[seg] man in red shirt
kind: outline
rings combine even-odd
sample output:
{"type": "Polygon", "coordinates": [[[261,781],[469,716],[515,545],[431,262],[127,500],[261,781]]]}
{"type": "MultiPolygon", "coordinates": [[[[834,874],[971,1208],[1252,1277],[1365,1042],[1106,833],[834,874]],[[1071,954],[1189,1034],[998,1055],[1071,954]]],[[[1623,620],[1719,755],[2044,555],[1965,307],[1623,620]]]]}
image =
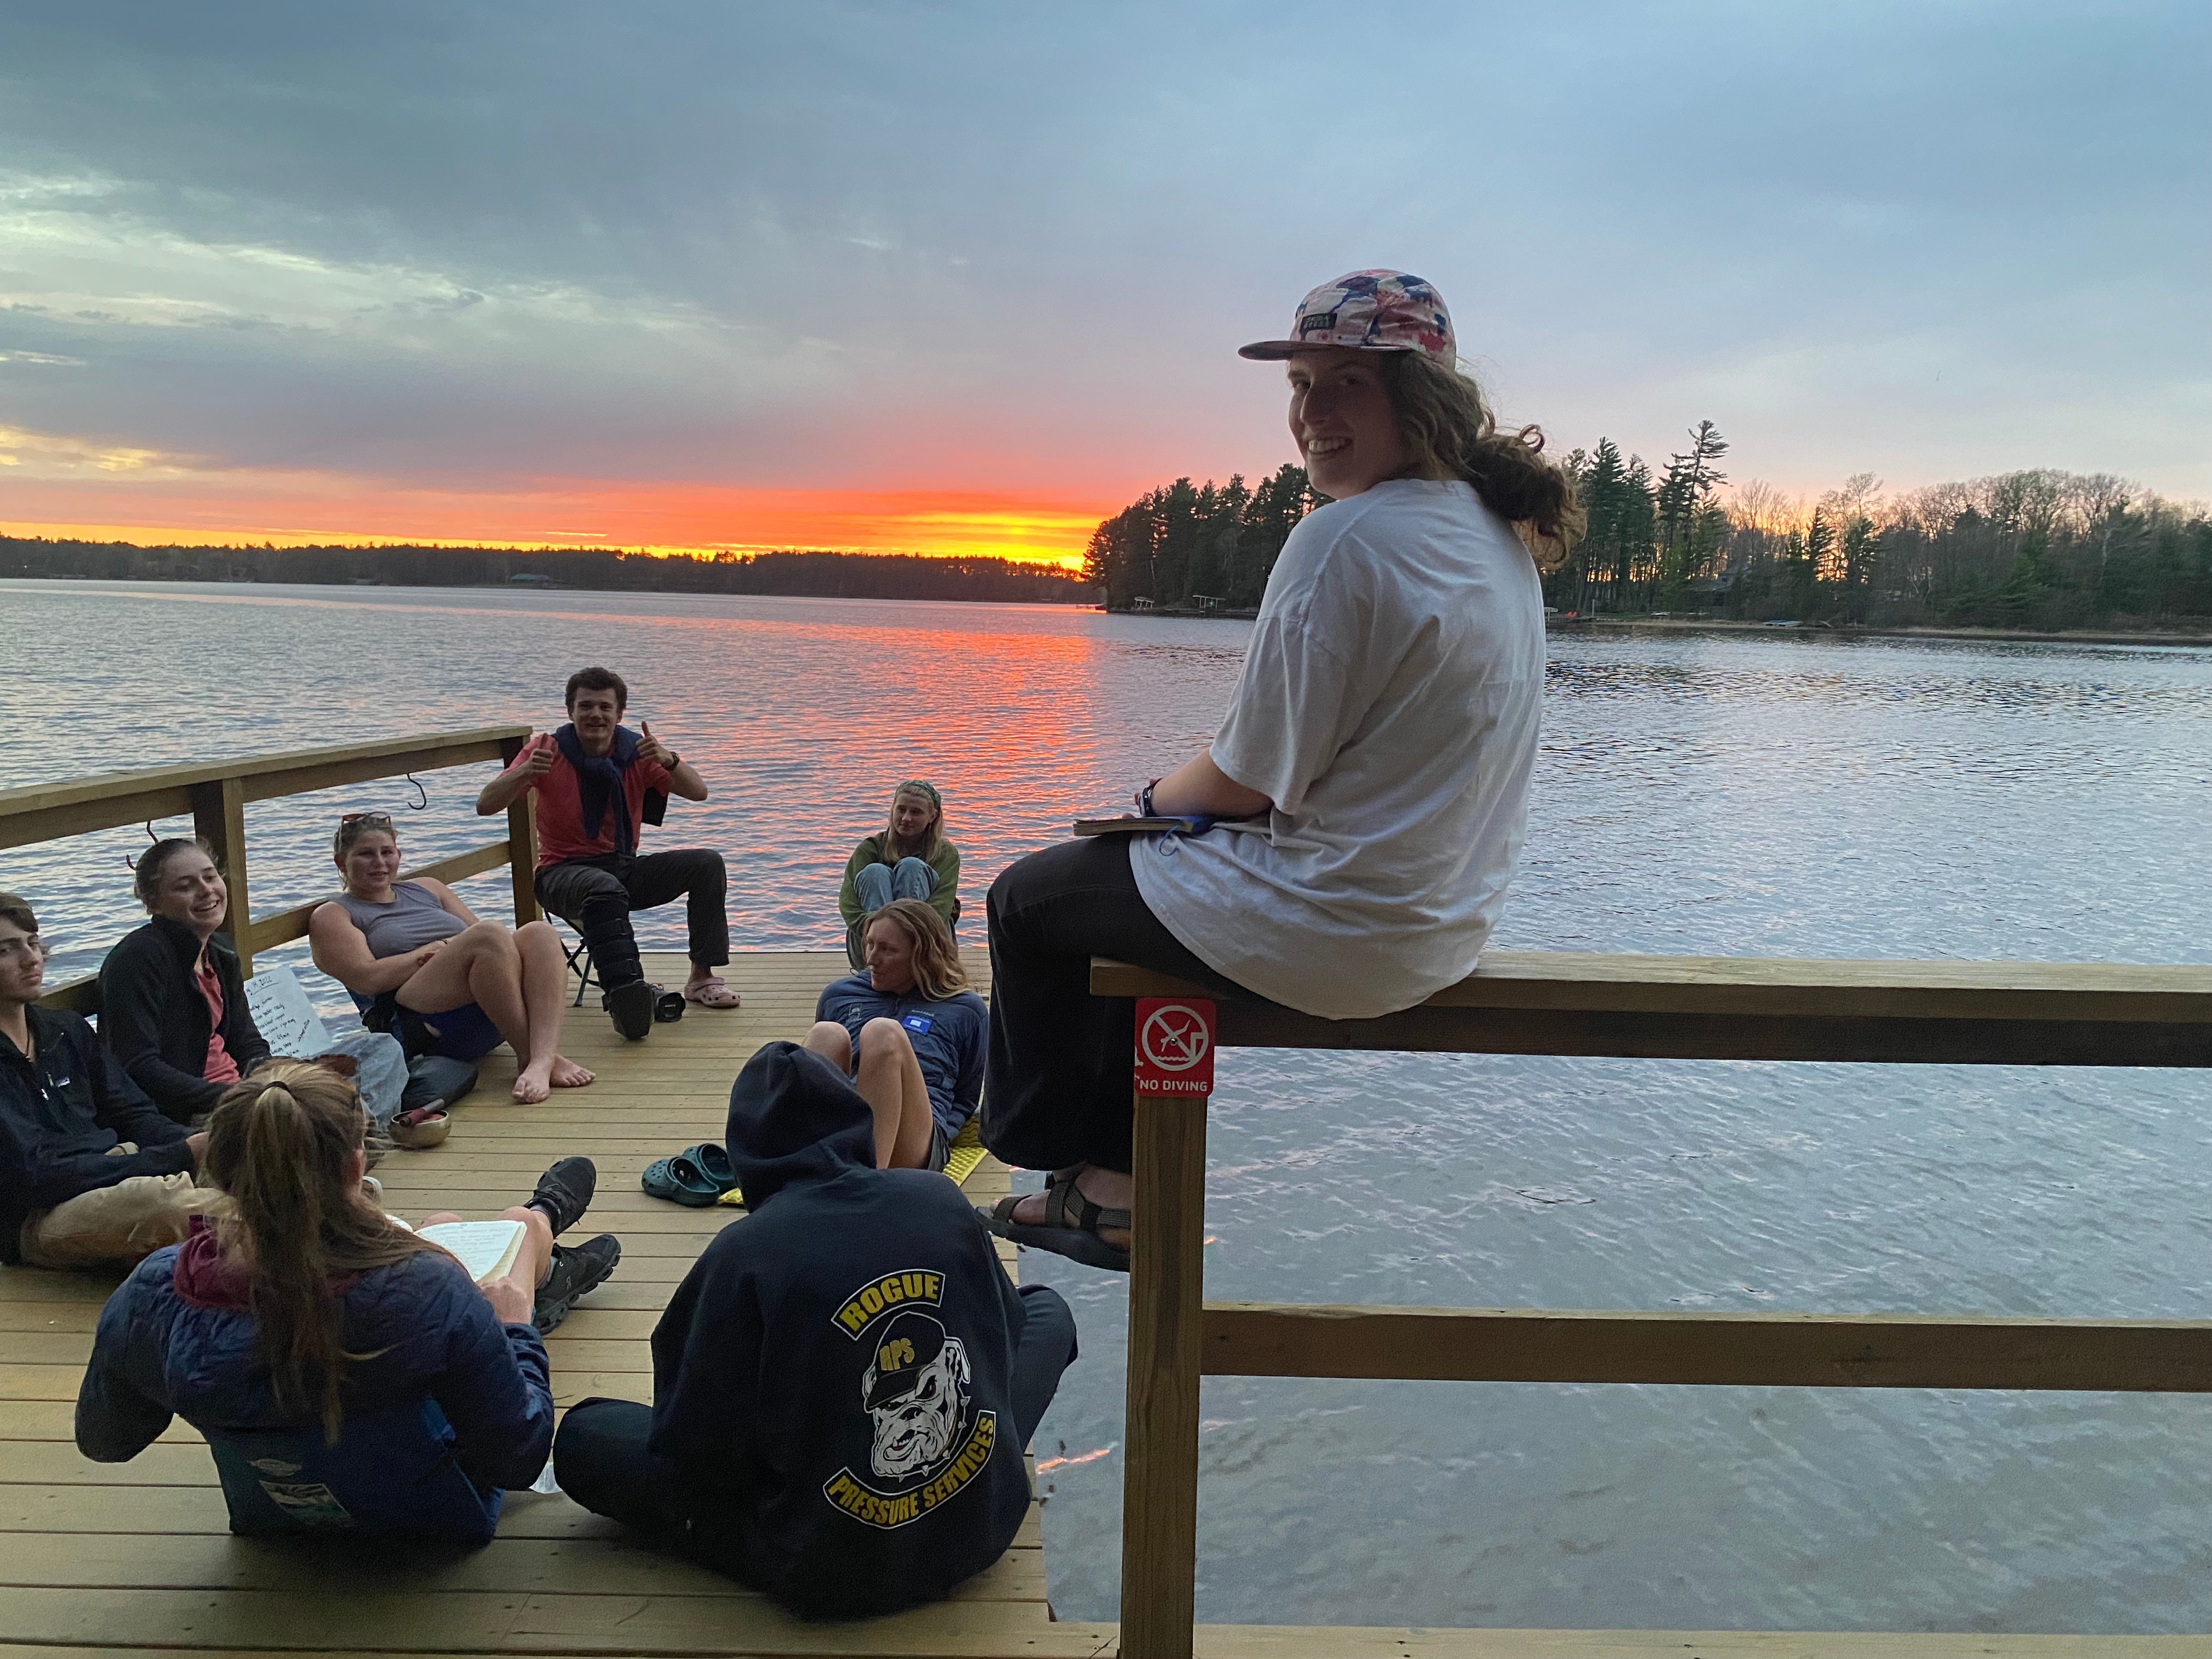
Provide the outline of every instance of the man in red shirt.
{"type": "Polygon", "coordinates": [[[516,759],[478,795],[479,815],[498,814],[528,791],[537,790],[539,852],[534,888],[540,902],[575,926],[591,949],[605,1006],[623,1036],[640,1040],[650,1031],[656,993],[644,980],[630,913],[686,898],[690,969],[683,993],[686,1000],[712,1008],[735,1008],[739,1000],[714,970],[729,961],[724,856],[713,849],[687,849],[640,856],[636,848],[641,822],[659,823],[666,793],[704,802],[709,791],[698,773],[651,733],[648,722],[636,733],[620,725],[629,694],[623,678],[605,667],[588,667],[569,677],[565,693],[570,723],[550,734],[535,734],[516,759]]]}

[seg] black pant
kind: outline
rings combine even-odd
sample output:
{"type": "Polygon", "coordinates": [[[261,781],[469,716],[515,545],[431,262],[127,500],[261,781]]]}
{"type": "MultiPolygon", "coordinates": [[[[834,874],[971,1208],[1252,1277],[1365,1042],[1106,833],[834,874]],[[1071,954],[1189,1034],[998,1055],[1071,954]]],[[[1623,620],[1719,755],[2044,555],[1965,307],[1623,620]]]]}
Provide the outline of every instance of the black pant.
{"type": "MultiPolygon", "coordinates": [[[[743,1565],[728,1555],[728,1528],[695,1511],[685,1497],[678,1464],[649,1450],[652,1409],[635,1401],[592,1397],[577,1402],[565,1413],[553,1452],[556,1477],[564,1492],[586,1509],[653,1535],[658,1542],[743,1579],[743,1565]]],[[[1077,1355],[1077,1334],[1073,1313],[1059,1293],[1045,1285],[1020,1286],[1024,1320],[1015,1351],[1009,1401],[1020,1447],[1027,1447],[1056,1392],[1060,1376],[1077,1355]]],[[[745,1494],[722,1487],[714,1496],[718,1514],[738,1509],[747,1501],[745,1494]]]]}
{"type": "Polygon", "coordinates": [[[981,1133],[990,1151],[1007,1164],[1049,1170],[1085,1162],[1125,1174],[1132,1168],[1133,1000],[1095,998],[1088,991],[1091,957],[1103,955],[1205,985],[1227,995],[1249,995],[1184,948],[1145,904],[1130,867],[1128,837],[1118,835],[1073,840],[1022,858],[1002,872],[989,890],[987,910],[992,978],[992,1017],[981,1133]]]}
{"type": "Polygon", "coordinates": [[[689,958],[696,965],[713,968],[729,962],[729,941],[725,899],[726,879],[723,854],[711,849],[684,849],[625,859],[617,853],[569,860],[539,870],[532,885],[542,905],[575,926],[591,951],[596,975],[606,990],[641,980],[643,975],[630,918],[633,910],[657,908],[683,896],[687,898],[689,958]]]}

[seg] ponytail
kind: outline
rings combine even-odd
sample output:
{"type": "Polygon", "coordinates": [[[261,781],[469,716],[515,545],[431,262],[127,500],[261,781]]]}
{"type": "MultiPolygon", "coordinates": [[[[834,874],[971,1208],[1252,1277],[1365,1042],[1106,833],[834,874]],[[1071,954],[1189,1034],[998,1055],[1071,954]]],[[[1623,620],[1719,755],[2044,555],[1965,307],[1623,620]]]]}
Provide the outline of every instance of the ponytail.
{"type": "Polygon", "coordinates": [[[1517,527],[1540,568],[1548,573],[1561,566],[1584,528],[1584,514],[1566,473],[1541,457],[1544,436],[1534,425],[1501,434],[1474,380],[1457,370],[1417,351],[1382,352],[1382,379],[1413,464],[1405,476],[1455,477],[1470,484],[1486,505],[1517,527]]]}
{"type": "Polygon", "coordinates": [[[392,1224],[360,1189],[352,1158],[363,1146],[366,1118],[351,1081],[331,1071],[302,1061],[276,1060],[229,1088],[208,1121],[205,1171],[233,1199],[236,1218],[221,1224],[227,1252],[243,1259],[251,1270],[250,1304],[276,1401],[286,1410],[305,1411],[313,1398],[328,1443],[337,1443],[341,1419],[341,1383],[344,1363],[368,1356],[346,1353],[342,1346],[343,1304],[332,1281],[434,1248],[392,1224]]]}

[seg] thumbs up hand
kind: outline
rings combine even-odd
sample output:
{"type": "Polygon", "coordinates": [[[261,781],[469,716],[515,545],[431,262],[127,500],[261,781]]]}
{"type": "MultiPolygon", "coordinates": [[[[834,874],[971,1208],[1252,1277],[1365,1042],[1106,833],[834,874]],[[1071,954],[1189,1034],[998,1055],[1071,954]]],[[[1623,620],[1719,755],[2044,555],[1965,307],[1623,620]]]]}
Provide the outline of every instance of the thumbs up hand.
{"type": "Polygon", "coordinates": [[[533,732],[521,753],[520,775],[532,779],[542,777],[551,769],[556,750],[556,744],[550,734],[533,732]]]}
{"type": "Polygon", "coordinates": [[[652,733],[649,722],[641,721],[641,735],[637,751],[639,758],[659,763],[665,766],[670,765],[674,761],[674,754],[652,733]]]}

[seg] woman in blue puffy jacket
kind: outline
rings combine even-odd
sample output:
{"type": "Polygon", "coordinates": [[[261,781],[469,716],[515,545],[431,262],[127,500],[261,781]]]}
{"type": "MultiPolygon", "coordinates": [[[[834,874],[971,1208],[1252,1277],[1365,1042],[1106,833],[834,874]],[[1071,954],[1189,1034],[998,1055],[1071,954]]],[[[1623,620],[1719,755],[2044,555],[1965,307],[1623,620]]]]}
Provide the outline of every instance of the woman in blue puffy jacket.
{"type": "Polygon", "coordinates": [[[364,1115],[350,1082],[316,1066],[278,1060],[227,1091],[209,1122],[204,1169],[234,1202],[235,1213],[147,1258],[106,1303],[76,1408],[76,1443],[94,1462],[129,1461],[180,1415],[208,1438],[236,1532],[253,1534],[351,1528],[481,1543],[493,1535],[504,1489],[528,1486],[544,1468],[555,1430],[548,1357],[539,1334],[611,1271],[620,1248],[611,1237],[569,1249],[552,1243],[589,1203],[594,1175],[588,1159],[564,1159],[546,1173],[529,1204],[507,1212],[525,1231],[511,1270],[480,1286],[455,1257],[387,1218],[362,1188],[364,1115]]]}

